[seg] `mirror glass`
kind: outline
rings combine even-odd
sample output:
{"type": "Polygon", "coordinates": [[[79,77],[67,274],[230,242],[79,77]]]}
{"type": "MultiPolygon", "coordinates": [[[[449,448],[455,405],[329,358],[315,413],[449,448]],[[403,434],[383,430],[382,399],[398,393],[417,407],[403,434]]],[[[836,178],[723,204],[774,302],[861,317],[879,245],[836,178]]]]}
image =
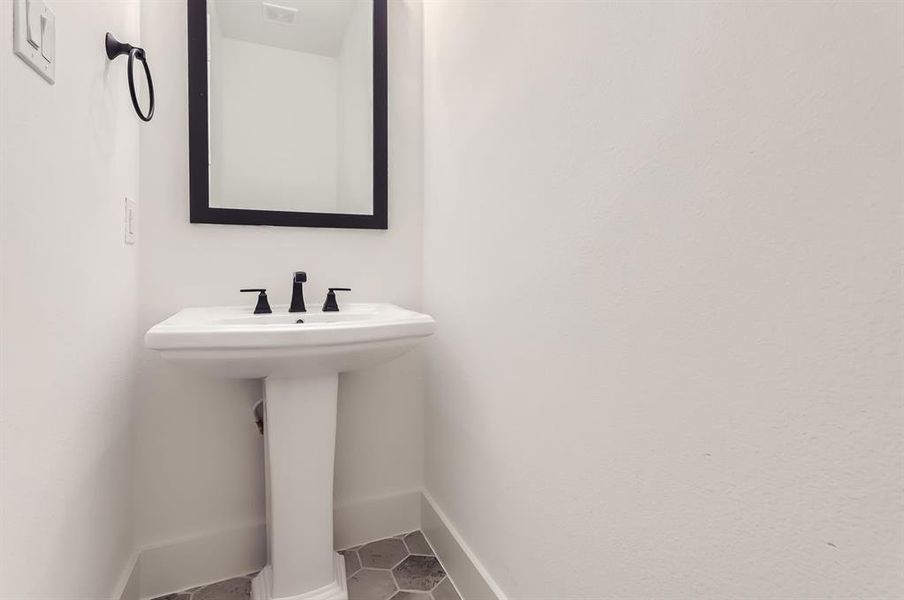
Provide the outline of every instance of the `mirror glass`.
{"type": "Polygon", "coordinates": [[[210,208],[362,215],[373,215],[374,85],[373,0],[207,0],[208,174],[210,208]]]}

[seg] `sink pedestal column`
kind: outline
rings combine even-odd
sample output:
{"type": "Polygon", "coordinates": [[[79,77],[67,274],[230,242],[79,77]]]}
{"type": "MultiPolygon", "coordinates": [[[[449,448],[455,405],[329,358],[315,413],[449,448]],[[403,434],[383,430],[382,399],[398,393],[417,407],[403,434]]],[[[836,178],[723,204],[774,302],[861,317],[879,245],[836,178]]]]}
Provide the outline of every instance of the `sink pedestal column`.
{"type": "Polygon", "coordinates": [[[265,451],[268,565],[253,579],[252,600],[347,600],[344,560],[333,549],[333,493],[338,373],[297,378],[265,378],[265,451]]]}

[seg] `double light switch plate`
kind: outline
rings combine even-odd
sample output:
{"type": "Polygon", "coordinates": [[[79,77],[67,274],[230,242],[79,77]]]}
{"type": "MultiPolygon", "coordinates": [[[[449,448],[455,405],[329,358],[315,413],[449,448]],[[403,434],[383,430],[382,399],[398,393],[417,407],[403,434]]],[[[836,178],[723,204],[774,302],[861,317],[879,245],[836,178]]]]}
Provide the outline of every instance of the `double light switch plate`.
{"type": "Polygon", "coordinates": [[[13,0],[14,6],[14,52],[50,83],[53,84],[55,79],[55,18],[53,12],[49,9],[44,0],[13,0]]]}

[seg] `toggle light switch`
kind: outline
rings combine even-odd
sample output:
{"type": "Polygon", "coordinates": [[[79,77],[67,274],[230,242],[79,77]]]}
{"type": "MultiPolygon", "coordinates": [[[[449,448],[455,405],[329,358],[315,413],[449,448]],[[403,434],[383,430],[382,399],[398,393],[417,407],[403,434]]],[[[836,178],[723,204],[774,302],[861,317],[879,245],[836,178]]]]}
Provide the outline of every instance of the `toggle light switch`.
{"type": "Polygon", "coordinates": [[[28,43],[36,49],[40,48],[41,43],[42,27],[44,8],[43,0],[26,0],[26,21],[27,39],[28,43]]]}
{"type": "Polygon", "coordinates": [[[55,39],[55,21],[54,14],[48,10],[45,10],[41,17],[41,52],[44,59],[49,62],[54,61],[55,39]]]}

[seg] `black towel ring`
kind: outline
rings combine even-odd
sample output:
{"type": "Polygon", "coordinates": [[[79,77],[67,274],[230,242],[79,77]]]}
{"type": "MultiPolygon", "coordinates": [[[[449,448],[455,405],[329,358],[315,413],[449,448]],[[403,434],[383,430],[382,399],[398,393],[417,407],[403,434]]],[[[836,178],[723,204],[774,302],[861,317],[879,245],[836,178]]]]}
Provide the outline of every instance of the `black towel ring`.
{"type": "Polygon", "coordinates": [[[129,58],[128,65],[128,82],[133,106],[139,118],[146,122],[150,121],[154,114],[155,98],[153,84],[144,49],[120,42],[108,32],[105,37],[105,46],[107,57],[112,60],[121,55],[127,54],[129,58]],[[136,58],[143,64],[148,86],[149,98],[149,107],[147,115],[143,114],[140,107],[135,89],[134,78],[134,62],[136,58]]]}

